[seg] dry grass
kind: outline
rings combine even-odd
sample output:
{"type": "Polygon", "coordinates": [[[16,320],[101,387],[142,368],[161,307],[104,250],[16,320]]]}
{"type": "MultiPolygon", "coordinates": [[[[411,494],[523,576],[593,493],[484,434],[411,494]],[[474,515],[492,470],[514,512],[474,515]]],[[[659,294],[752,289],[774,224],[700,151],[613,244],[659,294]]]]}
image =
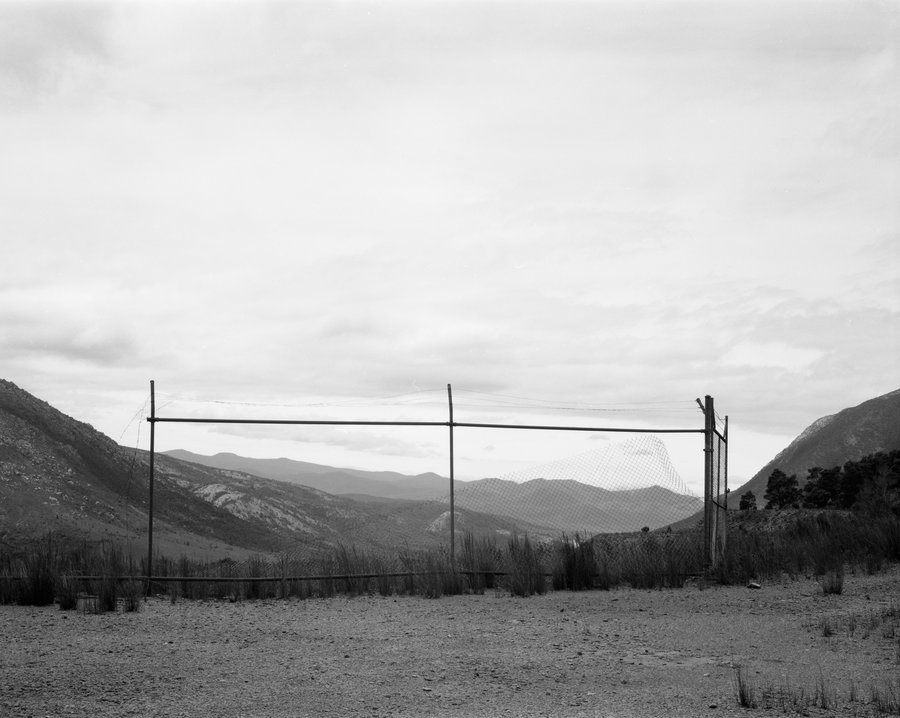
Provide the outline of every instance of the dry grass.
{"type": "MultiPolygon", "coordinates": [[[[156,556],[153,562],[154,590],[167,591],[173,598],[246,600],[272,598],[377,594],[409,594],[433,597],[502,588],[515,595],[527,596],[546,591],[548,576],[554,590],[681,587],[690,576],[732,584],[786,573],[791,576],[816,575],[825,595],[841,595],[845,569],[871,572],[874,568],[900,559],[900,517],[862,517],[839,512],[810,514],[787,514],[756,528],[740,523],[729,534],[726,556],[713,577],[704,572],[701,532],[642,532],[634,534],[562,537],[553,543],[536,543],[528,537],[462,536],[454,562],[447,548],[425,549],[400,548],[392,554],[368,552],[349,544],[312,554],[299,551],[272,556],[257,555],[242,563],[232,561],[202,562],[156,556]]],[[[62,607],[71,608],[79,591],[94,594],[107,610],[114,610],[122,583],[146,574],[145,566],[111,543],[69,547],[64,553],[50,535],[18,557],[0,554],[0,602],[45,605],[57,599],[62,607]],[[101,576],[99,582],[78,582],[79,575],[101,576]]]]}

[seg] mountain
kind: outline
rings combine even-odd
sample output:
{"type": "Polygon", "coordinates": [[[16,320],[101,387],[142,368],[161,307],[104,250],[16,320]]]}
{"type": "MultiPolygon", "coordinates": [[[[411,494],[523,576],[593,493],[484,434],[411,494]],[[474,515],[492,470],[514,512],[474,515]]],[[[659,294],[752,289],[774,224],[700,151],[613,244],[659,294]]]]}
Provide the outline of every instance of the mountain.
{"type": "MultiPolygon", "coordinates": [[[[614,533],[639,530],[645,526],[656,528],[669,525],[701,509],[703,500],[656,486],[633,490],[606,490],[590,484],[569,479],[533,479],[527,481],[490,478],[454,484],[455,508],[501,516],[524,525],[540,526],[542,532],[614,533]]],[[[181,450],[165,452],[169,456],[211,467],[241,471],[315,488],[346,497],[369,502],[396,499],[418,499],[439,500],[449,505],[449,479],[431,473],[411,476],[388,472],[369,472],[351,469],[341,469],[287,459],[254,459],[227,453],[205,456],[181,450]]],[[[649,475],[665,476],[666,472],[653,471],[653,467],[661,461],[668,465],[668,456],[655,454],[666,449],[661,443],[651,457],[641,456],[649,475]]],[[[562,471],[549,464],[544,467],[554,475],[562,471]]],[[[567,468],[571,473],[580,470],[578,465],[567,468]]],[[[604,456],[593,457],[602,463],[604,456]]]]}
{"type": "Polygon", "coordinates": [[[628,490],[612,491],[571,480],[557,479],[553,480],[535,479],[521,483],[499,479],[485,479],[478,481],[458,484],[455,493],[455,506],[462,508],[473,508],[500,516],[505,516],[553,528],[560,532],[579,532],[583,534],[616,533],[638,531],[645,526],[654,529],[670,525],[702,509],[702,499],[676,493],[659,486],[628,490]]]}
{"type": "Polygon", "coordinates": [[[801,487],[804,483],[809,469],[815,467],[829,468],[860,459],[875,452],[900,449],[900,389],[840,411],[836,414],[822,417],[815,421],[746,483],[729,494],[729,508],[737,508],[741,496],[748,491],[753,492],[761,509],[765,503],[763,497],[766,492],[769,477],[776,468],[788,475],[796,474],[801,487]]]}
{"type": "Polygon", "coordinates": [[[449,479],[432,473],[409,476],[393,472],[338,468],[284,458],[270,459],[249,458],[230,453],[219,453],[212,456],[206,456],[179,449],[163,452],[167,455],[181,460],[216,468],[241,471],[263,477],[306,486],[335,495],[351,495],[363,499],[371,497],[412,500],[432,500],[449,493],[449,479]]]}
{"type": "MultiPolygon", "coordinates": [[[[374,502],[356,501],[292,483],[263,478],[242,471],[213,468],[158,454],[155,462],[154,503],[154,543],[160,553],[176,557],[181,554],[210,559],[229,557],[241,559],[258,552],[300,551],[312,557],[341,543],[353,544],[362,549],[393,551],[400,547],[423,547],[447,542],[449,514],[447,505],[438,502],[385,500],[374,502]]],[[[14,550],[51,529],[61,542],[112,539],[140,557],[147,543],[149,453],[122,447],[93,428],[66,415],[8,381],[0,380],[0,549],[14,550]]],[[[548,529],[464,509],[457,511],[457,530],[506,535],[515,531],[549,536],[548,529]]]]}
{"type": "MultiPolygon", "coordinates": [[[[71,418],[5,380],[0,380],[0,544],[10,546],[52,531],[61,539],[114,539],[136,544],[140,539],[146,542],[148,464],[145,456],[129,452],[90,426],[71,418]]],[[[226,538],[231,535],[242,535],[249,548],[264,549],[270,544],[269,537],[257,527],[245,526],[235,517],[195,497],[178,485],[163,480],[156,487],[158,546],[168,546],[173,537],[175,545],[224,550],[238,548],[226,538]]]]}

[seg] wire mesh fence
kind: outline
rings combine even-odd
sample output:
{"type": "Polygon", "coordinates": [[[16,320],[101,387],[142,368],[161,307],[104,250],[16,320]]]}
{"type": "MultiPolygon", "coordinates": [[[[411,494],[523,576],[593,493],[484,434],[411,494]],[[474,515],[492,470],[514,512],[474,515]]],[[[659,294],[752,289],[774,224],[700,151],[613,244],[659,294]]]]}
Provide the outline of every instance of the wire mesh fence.
{"type": "MultiPolygon", "coordinates": [[[[424,547],[430,543],[448,547],[450,563],[456,568],[456,552],[459,534],[502,536],[530,535],[540,546],[560,539],[565,544],[567,535],[586,536],[652,531],[685,518],[702,507],[702,501],[688,492],[666,454],[665,446],[654,430],[611,427],[512,424],[454,421],[451,386],[447,386],[449,421],[408,421],[312,419],[233,418],[220,416],[162,417],[155,415],[154,382],[151,383],[150,517],[147,566],[153,563],[153,526],[154,436],[157,423],[274,425],[348,427],[447,427],[449,431],[449,494],[435,497],[435,503],[445,506],[425,527],[424,547]],[[468,482],[456,481],[454,474],[455,463],[454,434],[456,429],[593,433],[623,432],[635,435],[620,445],[604,447],[518,470],[499,477],[468,482]]],[[[706,511],[704,517],[708,545],[707,562],[716,560],[715,544],[709,540],[709,531],[718,536],[717,514],[710,513],[711,462],[721,462],[721,458],[713,458],[712,399],[707,396],[707,406],[700,405],[707,417],[705,429],[660,429],[666,433],[704,433],[706,437],[706,511]]],[[[365,521],[343,526],[341,545],[372,545],[365,521]]],[[[409,517],[386,516],[387,522],[401,523],[409,517]]],[[[389,572],[382,566],[381,572],[400,573],[394,565],[389,572]]],[[[622,547],[634,551],[634,545],[620,542],[622,547]]],[[[326,557],[305,560],[328,561],[326,557]]],[[[648,544],[646,536],[640,546],[648,544]]]]}
{"type": "MultiPolygon", "coordinates": [[[[675,585],[709,566],[703,531],[695,526],[671,526],[701,512],[705,501],[688,489],[668,455],[666,443],[660,436],[706,434],[708,487],[710,466],[717,467],[717,482],[727,476],[727,435],[698,428],[650,430],[628,428],[454,421],[449,385],[449,421],[406,421],[260,418],[238,419],[217,412],[215,416],[158,417],[151,383],[148,550],[145,558],[125,574],[111,570],[103,573],[125,583],[139,577],[175,595],[327,595],[333,592],[452,592],[462,587],[479,590],[503,583],[527,586],[529,591],[548,585],[561,588],[606,587],[624,582],[640,586],[675,585]],[[353,496],[346,499],[367,505],[364,521],[350,516],[331,540],[288,541],[277,552],[210,561],[162,557],[153,547],[153,484],[158,471],[162,480],[189,489],[186,477],[173,471],[161,455],[155,464],[154,435],[159,424],[167,423],[253,425],[255,430],[281,425],[342,429],[349,427],[398,427],[396,431],[438,426],[449,432],[450,476],[442,488],[411,498],[353,496]],[[456,480],[453,467],[473,445],[516,457],[510,469],[478,480],[456,480]],[[624,441],[582,441],[565,445],[580,451],[522,452],[522,446],[551,444],[540,436],[594,437],[626,434],[624,441]],[[505,449],[503,436],[517,435],[517,442],[505,449]],[[526,462],[520,454],[541,454],[541,460],[526,462]]],[[[98,576],[68,567],[63,570],[84,591],[90,591],[98,576]]],[[[704,514],[705,527],[724,542],[725,521],[704,514]]],[[[205,484],[197,494],[218,502],[223,499],[205,484]]],[[[262,514],[277,515],[283,507],[263,507],[262,514]]],[[[254,495],[254,511],[266,502],[254,495]]],[[[239,516],[250,515],[244,505],[239,516]]]]}
{"type": "Polygon", "coordinates": [[[726,555],[727,545],[727,498],[728,490],[727,481],[728,427],[725,419],[721,431],[715,423],[712,432],[707,438],[710,456],[707,469],[707,488],[705,528],[708,547],[707,564],[715,570],[726,555]]]}

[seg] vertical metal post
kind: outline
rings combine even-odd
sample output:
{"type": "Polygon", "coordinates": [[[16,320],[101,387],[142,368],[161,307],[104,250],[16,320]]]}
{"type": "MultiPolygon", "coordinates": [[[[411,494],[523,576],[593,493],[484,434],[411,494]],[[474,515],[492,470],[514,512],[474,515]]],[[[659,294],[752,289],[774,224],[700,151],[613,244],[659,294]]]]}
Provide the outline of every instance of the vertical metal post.
{"type": "Polygon", "coordinates": [[[150,427],[149,483],[148,512],[148,546],[146,570],[147,570],[147,579],[146,592],[149,596],[151,585],[153,550],[154,493],[154,472],[155,450],[155,425],[156,421],[155,412],[155,383],[152,379],[150,382],[151,402],[151,410],[149,419],[150,427]]]}
{"type": "Polygon", "coordinates": [[[728,440],[729,442],[728,427],[729,419],[726,414],[724,422],[724,465],[723,469],[724,479],[724,508],[720,509],[722,513],[721,517],[722,521],[721,532],[720,553],[721,559],[725,558],[727,546],[728,520],[728,502],[729,498],[728,477],[728,440]]]}
{"type": "Polygon", "coordinates": [[[453,411],[452,392],[451,385],[448,383],[447,387],[449,411],[449,444],[450,466],[450,552],[451,564],[455,567],[455,512],[454,489],[454,424],[453,411]]]}
{"type": "Polygon", "coordinates": [[[705,458],[704,467],[704,532],[705,556],[707,568],[712,569],[716,561],[715,549],[716,531],[715,523],[716,519],[715,509],[714,472],[714,455],[715,425],[714,403],[711,395],[706,395],[703,410],[705,418],[705,427],[704,431],[705,441],[704,454],[705,458]]]}

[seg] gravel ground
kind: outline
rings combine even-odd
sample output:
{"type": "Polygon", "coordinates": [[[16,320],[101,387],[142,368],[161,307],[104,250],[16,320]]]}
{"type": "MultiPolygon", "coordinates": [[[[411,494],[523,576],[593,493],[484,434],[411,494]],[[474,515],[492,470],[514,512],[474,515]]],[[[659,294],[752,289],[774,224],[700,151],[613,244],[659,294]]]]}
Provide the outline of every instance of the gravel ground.
{"type": "Polygon", "coordinates": [[[170,602],[159,597],[146,601],[140,612],[96,615],[45,608],[0,606],[0,716],[430,716],[783,716],[785,702],[806,693],[800,715],[872,715],[871,686],[900,681],[900,621],[877,619],[900,601],[900,569],[870,577],[847,575],[843,595],[824,596],[815,580],[763,584],[762,588],[690,586],[680,590],[555,593],[523,599],[496,592],[434,599],[401,596],[246,602],[170,602]],[[749,710],[736,705],[735,665],[758,687],[779,687],[786,698],[776,705],[749,710]],[[811,698],[824,685],[834,706],[824,709],[811,698]],[[856,700],[851,700],[850,682],[856,682],[856,700]],[[825,637],[824,621],[836,631],[825,637]]]}

